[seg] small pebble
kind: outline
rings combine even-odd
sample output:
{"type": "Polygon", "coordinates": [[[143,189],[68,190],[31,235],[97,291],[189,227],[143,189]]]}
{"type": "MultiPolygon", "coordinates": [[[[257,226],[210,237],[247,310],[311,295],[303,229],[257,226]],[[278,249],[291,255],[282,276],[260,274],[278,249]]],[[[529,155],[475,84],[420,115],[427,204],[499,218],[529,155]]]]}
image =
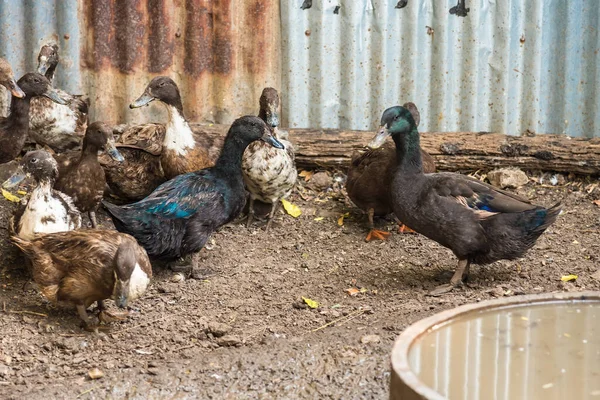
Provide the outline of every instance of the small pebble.
{"type": "Polygon", "coordinates": [[[102,378],[104,375],[104,374],[100,369],[96,368],[93,368],[88,371],[88,375],[90,378],[90,379],[94,380],[102,378]]]}

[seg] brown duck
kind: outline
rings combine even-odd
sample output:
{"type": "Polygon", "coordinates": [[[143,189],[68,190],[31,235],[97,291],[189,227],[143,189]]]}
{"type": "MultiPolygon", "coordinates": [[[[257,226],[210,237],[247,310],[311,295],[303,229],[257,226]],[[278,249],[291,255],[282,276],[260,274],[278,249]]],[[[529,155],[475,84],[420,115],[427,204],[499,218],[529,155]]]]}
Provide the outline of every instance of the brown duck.
{"type": "Polygon", "coordinates": [[[25,97],[25,94],[18,85],[15,80],[13,71],[9,63],[4,59],[0,57],[0,85],[4,86],[11,92],[12,96],[19,98],[25,97]]]}
{"type": "Polygon", "coordinates": [[[129,108],[138,108],[146,105],[155,100],[159,100],[167,106],[168,120],[166,124],[148,124],[133,126],[124,131],[118,141],[117,146],[122,152],[126,162],[119,165],[102,160],[106,170],[109,187],[115,196],[127,200],[138,200],[148,195],[160,184],[181,174],[195,171],[212,166],[219,154],[218,146],[205,138],[195,139],[184,114],[181,97],[178,87],[172,79],[164,76],[158,76],[150,82],[141,96],[131,104],[129,108]]]}
{"type": "MultiPolygon", "coordinates": [[[[393,140],[376,149],[368,149],[353,154],[347,177],[346,189],[351,200],[368,215],[370,230],[365,240],[369,241],[375,238],[382,240],[389,236],[388,232],[374,229],[373,216],[384,216],[393,212],[390,193],[390,186],[396,166],[396,150],[393,140]]],[[[424,173],[435,172],[435,163],[432,157],[421,149],[424,173]]],[[[418,126],[420,119],[420,113],[413,102],[403,104],[411,113],[418,126]]],[[[412,231],[400,223],[400,232],[409,232],[412,231]]]]}
{"type": "Polygon", "coordinates": [[[102,314],[104,307],[103,300],[112,298],[118,307],[125,308],[129,302],[141,296],[145,291],[152,275],[151,265],[145,251],[132,236],[110,230],[81,230],[38,235],[29,241],[12,235],[11,240],[21,249],[31,262],[33,279],[44,296],[51,302],[74,305],[87,328],[93,328],[93,324],[87,313],[86,309],[96,301],[102,314]]]}
{"type": "Polygon", "coordinates": [[[103,122],[94,122],[87,129],[83,141],[82,149],[80,154],[72,154],[57,156],[59,171],[58,178],[54,187],[72,198],[75,205],[80,212],[87,212],[93,228],[97,228],[97,223],[95,213],[103,196],[106,184],[105,172],[98,160],[98,153],[106,151],[116,162],[123,161],[123,157],[115,147],[112,129],[103,122]]]}
{"type": "Polygon", "coordinates": [[[0,163],[5,163],[10,161],[17,157],[21,152],[29,132],[29,119],[30,103],[32,99],[37,96],[45,96],[60,104],[65,104],[68,102],[60,96],[52,87],[46,77],[37,73],[26,73],[17,83],[26,96],[23,98],[13,96],[10,109],[11,111],[7,118],[0,120],[0,163]]]}

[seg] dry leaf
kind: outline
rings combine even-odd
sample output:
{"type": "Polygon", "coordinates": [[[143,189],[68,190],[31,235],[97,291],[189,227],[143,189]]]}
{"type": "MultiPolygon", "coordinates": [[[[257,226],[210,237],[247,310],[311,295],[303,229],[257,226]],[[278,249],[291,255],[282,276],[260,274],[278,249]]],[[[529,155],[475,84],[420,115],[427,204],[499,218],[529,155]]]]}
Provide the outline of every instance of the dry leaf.
{"type": "Polygon", "coordinates": [[[600,206],[600,200],[595,200],[591,202],[597,206],[600,206]]]}
{"type": "Polygon", "coordinates": [[[305,182],[311,181],[310,180],[314,174],[314,172],[312,171],[303,170],[298,174],[299,176],[304,177],[305,182]]]}
{"type": "Polygon", "coordinates": [[[296,205],[284,199],[281,199],[281,202],[286,212],[290,215],[295,218],[299,217],[302,213],[299,207],[296,205]]]}
{"type": "Polygon", "coordinates": [[[571,274],[570,275],[566,275],[561,277],[561,281],[566,282],[572,281],[577,279],[578,277],[577,275],[571,274]]]}
{"type": "Polygon", "coordinates": [[[358,289],[360,288],[353,287],[345,290],[351,296],[355,296],[359,294],[360,293],[364,293],[368,292],[368,289],[364,288],[365,287],[358,289]]]}
{"type": "Polygon", "coordinates": [[[93,380],[102,378],[104,375],[104,374],[100,369],[96,368],[93,368],[88,371],[88,376],[93,380]]]}
{"type": "Polygon", "coordinates": [[[2,189],[2,194],[8,201],[15,202],[19,203],[21,199],[8,191],[4,189],[2,189]]]}
{"type": "Polygon", "coordinates": [[[308,298],[304,297],[302,297],[302,299],[311,309],[315,309],[318,308],[319,304],[318,302],[308,298]]]}
{"type": "Polygon", "coordinates": [[[318,217],[313,219],[315,220],[313,221],[321,221],[325,218],[323,217],[318,217]]]}
{"type": "Polygon", "coordinates": [[[22,195],[22,196],[27,194],[27,192],[22,190],[18,190],[17,193],[18,195],[22,195]]]}
{"type": "Polygon", "coordinates": [[[344,219],[345,217],[349,217],[349,213],[345,213],[340,216],[337,221],[339,227],[344,225],[344,219]]]}

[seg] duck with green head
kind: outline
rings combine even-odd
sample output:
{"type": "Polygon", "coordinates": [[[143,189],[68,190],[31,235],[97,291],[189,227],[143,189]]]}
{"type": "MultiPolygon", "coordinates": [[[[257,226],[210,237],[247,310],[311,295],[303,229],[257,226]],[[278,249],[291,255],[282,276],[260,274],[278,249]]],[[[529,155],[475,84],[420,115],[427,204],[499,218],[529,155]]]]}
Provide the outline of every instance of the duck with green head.
{"type": "Polygon", "coordinates": [[[549,208],[533,205],[530,201],[467,176],[454,173],[423,173],[419,134],[411,113],[404,107],[396,106],[386,109],[382,116],[380,131],[368,146],[374,148],[380,147],[388,136],[392,136],[396,146],[397,166],[391,185],[392,206],[397,217],[414,230],[452,250],[458,259],[458,266],[449,284],[434,289],[430,294],[439,295],[450,291],[461,283],[468,274],[470,264],[485,264],[504,259],[514,259],[520,257],[533,246],[541,234],[554,222],[561,211],[559,203],[549,208]]]}

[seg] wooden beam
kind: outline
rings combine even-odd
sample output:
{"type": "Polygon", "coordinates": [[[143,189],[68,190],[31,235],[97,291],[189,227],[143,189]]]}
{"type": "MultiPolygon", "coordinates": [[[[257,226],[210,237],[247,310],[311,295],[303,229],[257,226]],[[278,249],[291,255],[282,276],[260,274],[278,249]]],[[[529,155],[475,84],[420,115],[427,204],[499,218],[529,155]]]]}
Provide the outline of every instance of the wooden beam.
{"type": "MultiPolygon", "coordinates": [[[[573,138],[560,135],[510,136],[497,133],[475,132],[427,132],[421,134],[421,146],[434,157],[440,170],[454,171],[461,170],[491,170],[497,168],[513,166],[528,170],[571,172],[579,174],[600,174],[600,138],[587,139],[573,138]]],[[[311,169],[318,168],[347,168],[353,151],[361,148],[374,137],[375,132],[358,131],[303,129],[289,129],[289,140],[296,146],[296,159],[299,167],[311,169]]],[[[208,143],[220,144],[219,138],[224,138],[229,126],[210,124],[192,124],[192,128],[201,143],[206,138],[208,143]]]]}

